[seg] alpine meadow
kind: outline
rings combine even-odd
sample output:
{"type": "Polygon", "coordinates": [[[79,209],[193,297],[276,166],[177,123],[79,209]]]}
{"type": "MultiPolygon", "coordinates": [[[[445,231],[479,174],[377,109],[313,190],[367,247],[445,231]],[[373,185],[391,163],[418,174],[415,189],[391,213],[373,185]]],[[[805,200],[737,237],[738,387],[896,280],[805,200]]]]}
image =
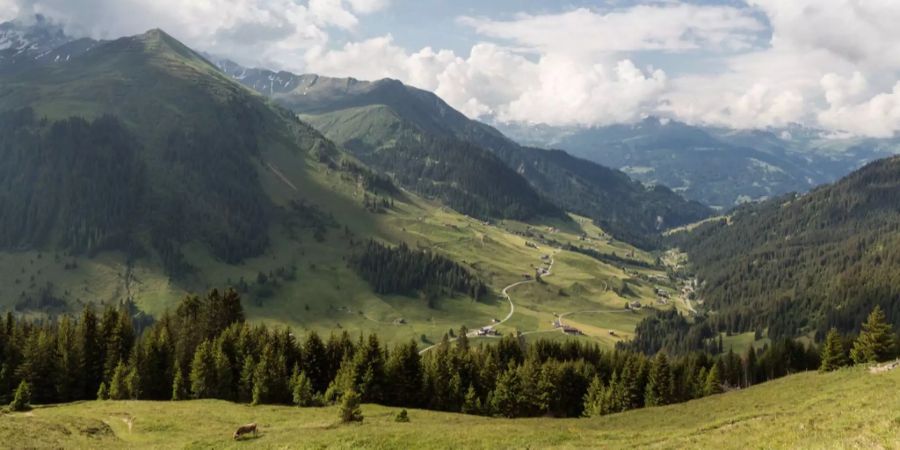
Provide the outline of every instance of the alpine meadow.
{"type": "Polygon", "coordinates": [[[0,431],[6,436],[0,448],[678,448],[900,448],[900,84],[898,6],[889,0],[757,0],[460,2],[389,0],[131,0],[0,0],[0,431]]]}

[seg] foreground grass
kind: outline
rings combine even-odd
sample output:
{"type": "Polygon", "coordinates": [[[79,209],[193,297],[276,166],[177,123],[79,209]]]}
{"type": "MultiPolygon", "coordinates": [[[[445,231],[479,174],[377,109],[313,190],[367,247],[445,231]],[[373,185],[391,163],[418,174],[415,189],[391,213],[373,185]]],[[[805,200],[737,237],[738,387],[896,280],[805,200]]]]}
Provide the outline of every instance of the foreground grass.
{"type": "Polygon", "coordinates": [[[410,423],[396,423],[393,418],[399,409],[365,404],[363,424],[339,425],[335,408],[296,408],[284,406],[248,406],[219,401],[159,402],[89,402],[37,408],[31,412],[0,415],[0,432],[8,437],[3,446],[17,447],[210,448],[260,447],[267,448],[551,448],[581,447],[604,448],[638,447],[679,448],[900,448],[900,370],[874,375],[859,367],[828,374],[804,373],[743,390],[681,404],[589,419],[498,419],[416,410],[409,411],[410,423]],[[231,440],[231,434],[237,425],[250,422],[259,423],[260,435],[237,442],[231,440]]]}

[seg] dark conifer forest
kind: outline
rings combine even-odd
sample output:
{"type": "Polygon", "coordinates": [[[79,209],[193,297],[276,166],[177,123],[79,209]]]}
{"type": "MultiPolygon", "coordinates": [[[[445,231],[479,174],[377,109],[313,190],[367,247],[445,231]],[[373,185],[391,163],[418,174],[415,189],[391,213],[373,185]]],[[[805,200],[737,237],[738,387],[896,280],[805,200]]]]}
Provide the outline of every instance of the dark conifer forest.
{"type": "MultiPolygon", "coordinates": [[[[382,343],[376,335],[333,334],[325,339],[314,333],[298,337],[286,329],[246,324],[239,295],[232,289],[185,297],[174,311],[166,313],[151,325],[136,326],[129,309],[111,306],[99,311],[89,304],[78,317],[62,316],[53,320],[27,320],[8,313],[0,325],[0,404],[11,401],[14,391],[25,382],[34,403],[54,403],[90,399],[128,399],[177,400],[211,398],[257,404],[327,405],[337,403],[346,391],[360,394],[363,402],[504,417],[571,417],[606,414],[638,408],[671,404],[756,384],[801,371],[816,369],[821,365],[818,349],[787,339],[743,353],[694,351],[675,358],[662,351],[652,356],[629,350],[602,351],[596,344],[540,340],[527,344],[517,335],[505,335],[494,345],[468,343],[467,330],[461,329],[453,343],[447,338],[422,355],[416,341],[390,347],[382,343]]],[[[875,311],[865,326],[867,336],[857,339],[853,354],[870,355],[877,360],[893,356],[895,347],[871,347],[885,341],[883,316],[875,311]]],[[[844,354],[850,349],[831,346],[825,350],[831,362],[848,360],[832,356],[836,350],[844,354]]]]}
{"type": "Polygon", "coordinates": [[[352,259],[350,264],[358,274],[370,284],[376,293],[387,294],[415,295],[423,292],[430,301],[444,295],[462,294],[477,300],[484,298],[488,292],[487,286],[476,276],[460,265],[440,255],[427,250],[415,250],[408,247],[405,243],[395,247],[386,246],[371,239],[352,259]]]}
{"type": "MultiPolygon", "coordinates": [[[[871,309],[877,305],[884,310],[889,322],[896,323],[900,317],[900,166],[899,157],[874,162],[833,185],[826,185],[804,195],[793,195],[739,208],[729,218],[706,224],[692,232],[674,236],[671,242],[689,253],[692,268],[701,283],[700,293],[705,308],[714,312],[694,326],[700,329],[681,332],[693,342],[686,348],[693,348],[713,332],[767,331],[767,336],[775,338],[792,337],[811,333],[820,341],[832,326],[845,333],[856,332],[871,309]]],[[[640,326],[636,341],[657,340],[646,334],[651,332],[661,338],[666,332],[661,328],[687,329],[677,318],[660,317],[640,326]]],[[[653,349],[660,345],[649,345],[644,348],[653,349]]]]}

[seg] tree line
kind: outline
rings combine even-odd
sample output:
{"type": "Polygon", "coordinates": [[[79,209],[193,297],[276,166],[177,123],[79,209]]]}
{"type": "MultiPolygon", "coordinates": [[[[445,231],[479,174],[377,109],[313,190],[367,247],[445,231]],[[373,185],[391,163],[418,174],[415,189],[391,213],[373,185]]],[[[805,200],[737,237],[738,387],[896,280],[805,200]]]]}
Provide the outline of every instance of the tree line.
{"type": "Polygon", "coordinates": [[[463,294],[477,300],[483,299],[488,294],[488,288],[479,278],[457,263],[443,256],[427,250],[413,250],[403,243],[396,247],[391,247],[370,239],[350,260],[350,265],[362,278],[368,282],[376,293],[387,294],[415,295],[423,292],[430,302],[444,295],[463,294]]]}
{"type": "MultiPolygon", "coordinates": [[[[66,316],[53,321],[30,321],[7,314],[0,330],[0,401],[16,404],[65,402],[88,399],[131,399],[176,400],[212,398],[256,404],[293,404],[305,406],[366,402],[504,417],[602,415],[631,409],[675,403],[748,386],[789,374],[833,363],[834,345],[823,346],[823,359],[816,348],[787,340],[758,351],[750,348],[745,354],[696,352],[673,357],[662,351],[652,356],[628,350],[603,351],[596,344],[540,340],[526,345],[521,336],[506,335],[495,345],[471,345],[463,328],[454,344],[445,336],[439,345],[422,356],[415,341],[388,347],[375,334],[353,338],[346,331],[324,339],[312,331],[302,339],[287,330],[246,323],[237,292],[213,290],[204,296],[186,296],[173,313],[168,313],[138,334],[125,310],[109,307],[99,314],[88,304],[78,319],[66,316]]],[[[870,334],[854,343],[853,360],[860,362],[888,357],[894,349],[883,350],[884,315],[874,312],[872,321],[864,327],[870,334]]]]}

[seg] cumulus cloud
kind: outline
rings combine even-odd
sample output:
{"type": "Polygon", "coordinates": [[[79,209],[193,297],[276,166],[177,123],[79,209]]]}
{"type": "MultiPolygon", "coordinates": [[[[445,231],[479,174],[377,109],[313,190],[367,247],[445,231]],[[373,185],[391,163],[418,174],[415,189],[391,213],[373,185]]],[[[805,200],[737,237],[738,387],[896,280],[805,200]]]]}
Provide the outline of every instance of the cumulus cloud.
{"type": "MultiPolygon", "coordinates": [[[[290,0],[95,0],[13,0],[19,17],[42,14],[64,25],[67,31],[74,35],[87,35],[97,38],[112,38],[140,33],[152,28],[162,28],[193,47],[215,53],[226,54],[244,63],[281,67],[300,68],[294,61],[302,58],[303,52],[329,42],[329,29],[352,30],[358,26],[360,15],[372,13],[386,6],[388,0],[310,0],[306,2],[290,0]]],[[[0,0],[0,15],[4,10],[5,0],[0,0]]]]}
{"type": "Polygon", "coordinates": [[[12,20],[18,17],[19,13],[19,8],[14,0],[0,0],[0,21],[7,21],[12,20]]]}
{"type": "Polygon", "coordinates": [[[800,122],[861,135],[888,136],[900,131],[898,82],[900,73],[900,2],[893,0],[746,0],[723,5],[661,1],[646,5],[573,9],[517,15],[500,19],[470,15],[459,17],[455,23],[470,42],[467,50],[448,50],[438,47],[404,48],[389,34],[363,38],[365,16],[387,9],[389,0],[0,0],[0,18],[40,13],[66,24],[70,32],[108,38],[137,33],[156,27],[162,27],[195,48],[230,57],[242,63],[333,76],[352,76],[363,79],[395,78],[415,86],[431,90],[471,117],[521,122],[587,126],[632,121],[651,114],[692,122],[741,128],[774,127],[800,122]],[[660,61],[654,68],[637,61],[660,61]],[[337,32],[350,42],[335,38],[337,32]]]}
{"type": "Polygon", "coordinates": [[[821,82],[829,107],[818,114],[819,123],[830,129],[855,134],[876,137],[891,137],[900,127],[900,82],[896,83],[890,92],[879,93],[869,98],[861,98],[860,93],[865,91],[867,82],[859,72],[855,72],[850,78],[831,73],[824,76],[821,82]]]}
{"type": "Polygon", "coordinates": [[[460,22],[471,27],[483,36],[508,40],[543,53],[566,54],[584,54],[644,50],[682,51],[701,48],[708,49],[741,49],[750,47],[756,39],[756,35],[764,26],[746,9],[721,6],[699,6],[686,4],[663,6],[640,6],[606,12],[597,12],[584,8],[558,14],[520,15],[512,20],[501,21],[474,17],[461,17],[460,22]]]}
{"type": "Polygon", "coordinates": [[[396,45],[390,35],[345,45],[340,49],[332,51],[318,49],[307,54],[306,66],[313,72],[355,77],[363,79],[396,78],[415,86],[433,91],[453,106],[471,117],[492,117],[502,121],[541,123],[556,125],[595,125],[636,120],[655,108],[655,101],[666,86],[666,74],[660,70],[646,71],[639,69],[629,60],[612,61],[606,64],[578,60],[561,55],[547,54],[534,61],[506,47],[485,43],[475,45],[465,58],[447,50],[436,51],[428,47],[410,54],[396,45]]]}

